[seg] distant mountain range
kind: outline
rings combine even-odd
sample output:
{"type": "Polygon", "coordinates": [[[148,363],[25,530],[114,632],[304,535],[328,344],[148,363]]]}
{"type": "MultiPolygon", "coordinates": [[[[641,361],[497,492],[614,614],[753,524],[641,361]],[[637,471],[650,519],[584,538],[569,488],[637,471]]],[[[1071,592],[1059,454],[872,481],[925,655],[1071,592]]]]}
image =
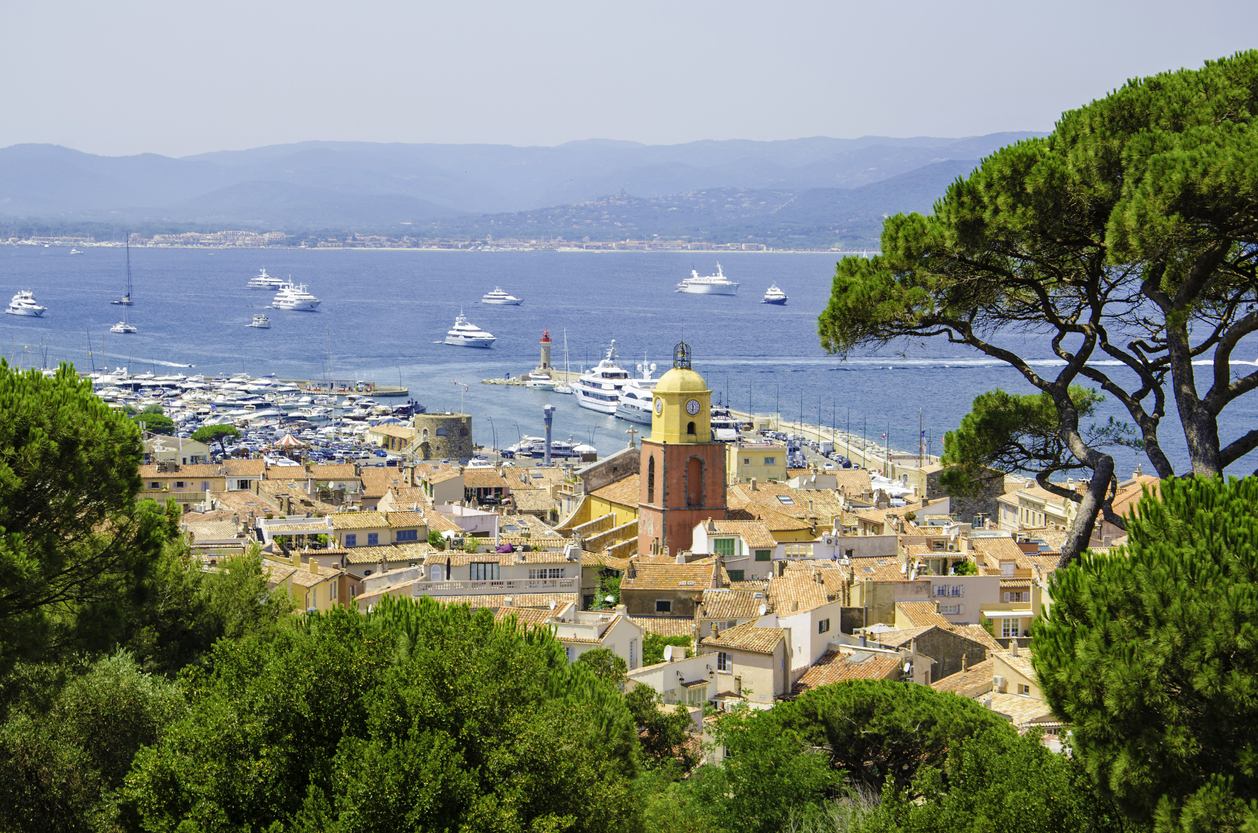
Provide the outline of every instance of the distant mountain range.
{"type": "Polygon", "coordinates": [[[728,242],[751,240],[777,246],[858,245],[874,243],[883,216],[902,211],[928,211],[950,181],[972,169],[980,158],[1005,145],[1035,134],[1004,133],[963,139],[869,137],[851,140],[816,138],[774,142],[708,141],[662,147],[592,139],[553,147],[310,142],[177,158],[148,154],[129,157],[101,157],[51,145],[18,145],[0,149],[0,216],[3,222],[38,221],[59,226],[90,225],[143,226],[154,230],[239,228],[286,231],[295,236],[329,232],[484,238],[542,236],[597,240],[658,237],[728,242]]]}

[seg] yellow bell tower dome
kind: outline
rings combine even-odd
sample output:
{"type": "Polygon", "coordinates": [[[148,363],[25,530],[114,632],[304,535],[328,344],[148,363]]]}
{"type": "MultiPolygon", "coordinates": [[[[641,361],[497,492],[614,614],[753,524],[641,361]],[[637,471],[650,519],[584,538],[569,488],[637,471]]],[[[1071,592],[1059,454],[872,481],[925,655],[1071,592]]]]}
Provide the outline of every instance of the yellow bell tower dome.
{"type": "Polygon", "coordinates": [[[713,441],[711,426],[711,393],[703,378],[691,368],[691,350],[688,344],[681,342],[674,349],[673,367],[662,376],[654,388],[651,440],[660,443],[707,443],[713,441]]]}

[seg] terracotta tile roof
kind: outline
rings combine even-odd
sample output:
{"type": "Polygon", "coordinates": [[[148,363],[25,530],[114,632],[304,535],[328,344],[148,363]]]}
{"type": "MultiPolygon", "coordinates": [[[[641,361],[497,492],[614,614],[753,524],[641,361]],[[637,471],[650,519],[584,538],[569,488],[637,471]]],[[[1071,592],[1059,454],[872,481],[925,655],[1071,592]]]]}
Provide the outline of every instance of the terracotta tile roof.
{"type": "Polygon", "coordinates": [[[552,509],[557,509],[561,504],[549,492],[538,489],[516,489],[511,492],[512,502],[519,512],[548,512],[552,509]]]}
{"type": "Polygon", "coordinates": [[[194,523],[182,522],[181,526],[192,536],[192,541],[221,540],[234,539],[239,535],[239,525],[233,520],[194,523]]]}
{"type": "Polygon", "coordinates": [[[850,495],[858,495],[872,493],[872,484],[868,470],[851,468],[853,469],[838,469],[833,472],[836,477],[836,487],[839,492],[850,495]]]}
{"type": "Polygon", "coordinates": [[[796,613],[808,611],[827,604],[830,600],[824,583],[817,580],[820,576],[819,572],[798,570],[793,570],[772,579],[769,584],[769,596],[774,611],[780,616],[789,616],[796,613]]]}
{"type": "Polygon", "coordinates": [[[848,655],[835,651],[828,651],[807,670],[792,687],[791,696],[795,697],[807,691],[826,685],[852,680],[864,680],[897,679],[900,674],[901,657],[895,654],[860,652],[848,655]]]}
{"type": "Polygon", "coordinates": [[[620,590],[682,590],[700,593],[705,589],[713,587],[714,570],[720,570],[716,583],[719,587],[728,584],[728,577],[712,557],[680,565],[670,561],[663,563],[650,563],[642,559],[632,559],[629,568],[622,578],[620,590]]]}
{"type": "Polygon", "coordinates": [[[264,559],[262,563],[262,571],[266,574],[268,587],[273,589],[283,583],[298,570],[296,568],[288,564],[277,563],[264,559]]]}
{"type": "Polygon", "coordinates": [[[946,629],[952,629],[952,623],[939,614],[936,603],[927,601],[919,602],[898,602],[895,606],[897,615],[902,615],[916,627],[936,625],[946,629]]]}
{"type": "Polygon", "coordinates": [[[374,528],[387,528],[389,524],[383,514],[378,512],[339,512],[328,516],[334,530],[354,530],[374,528]]]}
{"type": "Polygon", "coordinates": [[[374,426],[368,429],[367,433],[400,438],[409,440],[414,437],[416,432],[413,427],[399,425],[383,424],[374,426]]]}
{"type": "Polygon", "coordinates": [[[503,476],[511,485],[513,491],[517,489],[543,489],[549,486],[565,482],[568,476],[565,470],[557,466],[546,467],[542,466],[529,467],[512,465],[503,465],[500,470],[503,476]]]}
{"type": "Polygon", "coordinates": [[[495,611],[495,620],[501,622],[514,616],[521,627],[530,628],[548,626],[551,620],[559,609],[552,611],[549,607],[537,608],[513,607],[497,607],[495,611]]]}
{"type": "Polygon", "coordinates": [[[290,578],[291,584],[307,588],[316,586],[322,583],[335,580],[340,574],[340,570],[321,569],[319,573],[315,573],[303,568],[295,569],[290,578]]]}
{"type": "Polygon", "coordinates": [[[963,625],[952,625],[952,631],[981,644],[990,652],[1001,650],[1003,646],[984,628],[978,624],[967,624],[963,625]]]}
{"type": "Polygon", "coordinates": [[[854,581],[908,581],[906,573],[901,571],[901,564],[897,559],[890,557],[851,558],[850,567],[854,581]]]}
{"type": "Polygon", "coordinates": [[[434,485],[454,479],[463,477],[462,473],[452,469],[442,469],[437,471],[425,472],[416,471],[416,476],[434,485]]]}
{"type": "Polygon", "coordinates": [[[772,549],[778,544],[763,521],[731,520],[713,520],[711,524],[717,534],[733,534],[741,536],[751,549],[772,549]]]}
{"type": "Polygon", "coordinates": [[[314,477],[318,481],[348,481],[358,479],[359,474],[354,464],[307,464],[305,468],[306,476],[314,477]]]}
{"type": "Polygon", "coordinates": [[[423,513],[430,531],[447,532],[455,533],[461,536],[464,530],[454,521],[432,508],[427,508],[423,513]]]}
{"type": "Polygon", "coordinates": [[[637,507],[640,500],[640,476],[637,472],[590,493],[594,497],[617,505],[637,507]]]}
{"type": "Polygon", "coordinates": [[[405,476],[400,470],[394,467],[369,467],[361,469],[362,495],[367,498],[382,498],[391,487],[397,487],[404,488],[409,486],[405,476]]]}
{"type": "Polygon", "coordinates": [[[868,637],[869,641],[874,642],[885,647],[895,649],[905,646],[922,635],[938,627],[936,624],[906,629],[880,631],[868,637]]]}
{"type": "Polygon", "coordinates": [[[754,592],[767,593],[768,589],[768,580],[746,580],[744,581],[730,581],[729,588],[733,590],[749,590],[754,592]]]}
{"type": "Polygon", "coordinates": [[[971,548],[986,560],[988,566],[998,569],[1000,561],[1007,560],[1014,560],[1018,568],[1030,568],[1031,564],[1024,553],[1010,537],[997,537],[995,538],[972,538],[970,542],[971,548]]]}
{"type": "Polygon", "coordinates": [[[743,650],[755,653],[772,654],[785,639],[784,630],[776,627],[766,628],[758,627],[756,621],[753,620],[707,637],[700,641],[701,645],[715,649],[743,650]]]}
{"type": "Polygon", "coordinates": [[[1060,553],[1043,555],[1027,555],[1026,558],[1031,564],[1037,576],[1042,579],[1046,579],[1057,569],[1060,558],[1060,553]]]}
{"type": "Polygon", "coordinates": [[[426,542],[418,542],[392,545],[356,547],[344,549],[346,563],[352,564],[369,564],[376,563],[386,558],[391,567],[403,567],[412,562],[423,564],[428,556],[436,551],[426,542]]]}
{"type": "Polygon", "coordinates": [[[846,604],[850,576],[850,572],[848,568],[834,561],[818,559],[804,559],[796,561],[786,561],[785,573],[802,571],[813,575],[814,579],[819,576],[825,587],[827,595],[831,600],[838,599],[843,600],[846,604]]]}
{"type": "Polygon", "coordinates": [[[965,670],[950,675],[931,684],[932,688],[938,691],[948,691],[972,699],[991,691],[993,679],[993,661],[988,659],[981,662],[976,663],[965,670]]]}
{"type": "Polygon", "coordinates": [[[261,459],[254,460],[246,459],[228,458],[223,461],[222,467],[227,477],[261,477],[265,473],[266,465],[265,460],[261,459]]]}
{"type": "Polygon", "coordinates": [[[496,488],[502,489],[504,494],[510,491],[511,486],[505,478],[494,469],[486,468],[467,468],[463,474],[465,488],[492,489],[496,488]]]}
{"type": "Polygon", "coordinates": [[[1155,497],[1159,493],[1160,479],[1154,476],[1141,474],[1136,476],[1130,481],[1125,481],[1128,485],[1120,487],[1116,492],[1112,504],[1113,511],[1122,518],[1130,512],[1143,496],[1143,491],[1146,486],[1155,497]]]}
{"type": "Polygon", "coordinates": [[[1012,669],[1034,683],[1039,682],[1031,660],[1030,651],[1026,649],[1019,649],[1019,653],[1015,656],[1008,650],[998,650],[992,652],[992,659],[1004,663],[1012,669]]]}
{"type": "Polygon", "coordinates": [[[597,565],[623,573],[628,567],[631,559],[625,558],[619,558],[608,555],[606,551],[596,551],[586,553],[583,557],[583,566],[597,565]]]}
{"type": "Polygon", "coordinates": [[[426,526],[427,521],[423,513],[415,511],[389,511],[382,514],[391,528],[396,529],[426,526]]]}
{"type": "Polygon", "coordinates": [[[647,633],[653,633],[662,637],[685,636],[691,638],[693,644],[696,629],[695,620],[687,618],[667,617],[630,617],[630,621],[637,625],[647,633]]]}
{"type": "Polygon", "coordinates": [[[767,605],[769,600],[764,594],[746,590],[720,589],[705,589],[696,618],[712,620],[750,619],[759,617],[761,605],[767,605]]]}
{"type": "Polygon", "coordinates": [[[1022,695],[992,692],[989,708],[995,712],[1008,716],[1016,728],[1020,729],[1035,721],[1051,714],[1051,710],[1047,703],[1022,695]]]}

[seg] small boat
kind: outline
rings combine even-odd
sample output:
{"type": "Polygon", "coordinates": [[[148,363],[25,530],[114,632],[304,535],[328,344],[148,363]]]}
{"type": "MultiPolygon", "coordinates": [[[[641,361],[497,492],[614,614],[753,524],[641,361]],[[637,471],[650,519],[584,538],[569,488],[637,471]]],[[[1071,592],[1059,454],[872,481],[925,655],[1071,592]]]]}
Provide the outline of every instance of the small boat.
{"type": "Polygon", "coordinates": [[[38,304],[32,291],[28,290],[21,290],[13,296],[5,312],[9,314],[34,317],[41,317],[47,308],[38,304]]]}
{"type": "Polygon", "coordinates": [[[72,247],[72,248],[70,252],[71,255],[80,255],[84,253],[82,251],[72,247]]]}
{"type": "Polygon", "coordinates": [[[124,315],[124,321],[117,323],[110,328],[110,332],[122,334],[134,334],[138,332],[138,330],[134,325],[130,325],[126,320],[124,315]]]}
{"type": "Polygon", "coordinates": [[[500,287],[496,287],[493,291],[487,293],[482,297],[481,302],[486,304],[505,305],[518,305],[522,303],[522,299],[512,296],[500,287]]]}
{"type": "Polygon", "coordinates": [[[297,311],[316,311],[321,302],[318,298],[309,293],[305,284],[295,284],[290,281],[282,283],[272,302],[272,308],[297,311]]]}
{"type": "Polygon", "coordinates": [[[718,262],[716,275],[699,276],[696,270],[692,270],[692,276],[677,284],[675,291],[696,294],[735,295],[740,284],[725,277],[718,262]]]}
{"type": "Polygon", "coordinates": [[[460,311],[453,326],[447,333],[443,343],[450,345],[470,347],[489,348],[497,338],[493,335],[470,323],[460,311]]]}
{"type": "Polygon", "coordinates": [[[247,288],[255,289],[274,290],[278,290],[283,286],[284,282],[282,279],[269,276],[264,267],[258,275],[251,278],[247,284],[247,288]]]}
{"type": "Polygon", "coordinates": [[[269,319],[265,314],[255,314],[253,317],[251,322],[246,326],[257,328],[270,328],[271,326],[269,319]]]}
{"type": "Polygon", "coordinates": [[[762,299],[762,303],[777,305],[785,305],[789,297],[773,283],[768,289],[762,299]]]}

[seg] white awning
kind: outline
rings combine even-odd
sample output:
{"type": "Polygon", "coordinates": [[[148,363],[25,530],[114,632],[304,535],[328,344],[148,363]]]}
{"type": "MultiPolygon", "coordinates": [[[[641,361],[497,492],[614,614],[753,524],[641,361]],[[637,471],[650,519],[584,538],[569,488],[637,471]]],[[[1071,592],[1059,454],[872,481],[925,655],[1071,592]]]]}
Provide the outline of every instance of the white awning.
{"type": "Polygon", "coordinates": [[[989,619],[1006,618],[1034,618],[1034,612],[1029,610],[1021,611],[1001,610],[999,611],[982,611],[982,615],[989,619]]]}

